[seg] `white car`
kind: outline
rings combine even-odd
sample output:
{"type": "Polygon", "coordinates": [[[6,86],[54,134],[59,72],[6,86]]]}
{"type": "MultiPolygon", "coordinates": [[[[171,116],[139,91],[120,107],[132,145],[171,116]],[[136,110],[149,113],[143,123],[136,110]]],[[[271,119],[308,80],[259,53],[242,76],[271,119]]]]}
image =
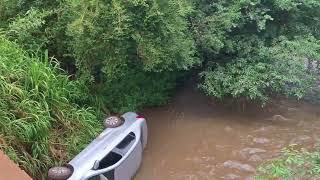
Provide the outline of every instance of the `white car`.
{"type": "Polygon", "coordinates": [[[64,167],[55,167],[50,169],[48,173],[48,177],[55,180],[129,180],[133,178],[140,166],[142,161],[142,153],[147,143],[147,126],[145,118],[132,112],[128,112],[119,117],[112,116],[106,119],[104,123],[107,128],[94,140],[80,153],[64,167]]]}

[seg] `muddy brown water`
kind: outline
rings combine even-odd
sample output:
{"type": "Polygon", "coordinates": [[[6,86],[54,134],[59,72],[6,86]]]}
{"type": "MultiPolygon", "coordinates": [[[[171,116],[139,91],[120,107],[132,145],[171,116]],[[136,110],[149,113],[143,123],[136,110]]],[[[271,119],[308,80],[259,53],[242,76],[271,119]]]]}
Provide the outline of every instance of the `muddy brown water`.
{"type": "Polygon", "coordinates": [[[298,144],[303,147],[310,148],[314,147],[320,130],[320,112],[318,107],[305,103],[297,103],[283,101],[279,101],[275,109],[268,112],[259,111],[255,108],[247,108],[245,113],[236,110],[231,106],[222,106],[215,104],[205,96],[192,87],[188,87],[176,94],[170,103],[164,107],[154,108],[145,110],[144,115],[146,116],[149,130],[149,135],[148,144],[143,156],[143,161],[142,166],[134,180],[201,180],[224,179],[253,179],[255,173],[255,169],[262,163],[279,155],[282,149],[290,144],[298,144]]]}

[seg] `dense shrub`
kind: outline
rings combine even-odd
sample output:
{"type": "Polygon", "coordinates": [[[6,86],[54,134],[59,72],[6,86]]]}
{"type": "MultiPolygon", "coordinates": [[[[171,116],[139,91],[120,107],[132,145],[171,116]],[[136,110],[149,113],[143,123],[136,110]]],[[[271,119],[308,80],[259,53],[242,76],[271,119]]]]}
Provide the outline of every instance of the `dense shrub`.
{"type": "Polygon", "coordinates": [[[177,74],[168,72],[157,73],[153,72],[146,73],[141,71],[142,72],[136,72],[134,68],[132,71],[128,72],[128,76],[121,78],[116,81],[112,81],[107,83],[108,85],[101,89],[101,97],[104,97],[107,105],[111,111],[118,112],[123,112],[130,111],[134,109],[141,109],[146,106],[155,106],[162,105],[166,103],[172,90],[176,85],[176,81],[179,77],[177,74]]]}
{"type": "Polygon", "coordinates": [[[46,56],[40,59],[35,57],[30,57],[16,45],[0,37],[0,141],[1,148],[10,158],[16,162],[31,175],[39,178],[51,165],[62,163],[71,158],[81,150],[96,134],[100,129],[100,125],[92,109],[80,107],[69,100],[77,89],[75,86],[62,71],[57,63],[54,59],[50,59],[46,56]]]}
{"type": "Polygon", "coordinates": [[[256,178],[258,180],[281,179],[285,180],[300,179],[320,179],[320,154],[319,147],[315,152],[310,152],[304,149],[298,149],[293,145],[283,150],[284,156],[268,162],[260,166],[258,170],[258,174],[256,178]]]}
{"type": "Polygon", "coordinates": [[[80,1],[34,1],[16,0],[17,7],[9,9],[4,6],[13,6],[9,1],[0,5],[3,10],[3,14],[7,16],[6,22],[2,23],[7,37],[11,40],[15,41],[26,49],[36,53],[48,49],[49,55],[57,58],[61,63],[62,67],[79,80],[87,88],[83,90],[91,95],[87,99],[83,99],[82,103],[94,104],[102,107],[113,111],[136,110],[144,106],[162,104],[166,99],[169,90],[173,88],[175,77],[199,63],[199,59],[195,57],[195,45],[192,35],[189,30],[187,16],[192,12],[192,5],[186,1],[163,1],[153,0],[131,1],[104,1],[100,0],[80,1]],[[139,88],[143,84],[143,93],[139,88]],[[122,96],[116,92],[123,92],[122,96]],[[154,84],[159,80],[159,85],[154,84]],[[145,97],[148,93],[149,97],[145,97]]]}
{"type": "Polygon", "coordinates": [[[291,0],[272,0],[268,1],[254,0],[230,1],[217,1],[213,3],[208,1],[195,0],[196,10],[191,21],[193,25],[193,30],[199,50],[200,56],[204,64],[204,71],[200,73],[203,81],[201,82],[200,86],[208,95],[220,98],[228,96],[237,97],[245,97],[249,100],[257,100],[262,102],[266,102],[270,94],[274,92],[299,98],[303,97],[315,83],[316,71],[319,71],[320,50],[319,33],[319,12],[320,2],[316,0],[303,1],[291,0]]]}
{"type": "MultiPolygon", "coordinates": [[[[204,82],[199,86],[209,95],[214,96],[222,99],[224,96],[243,97],[247,97],[248,100],[256,100],[265,103],[268,99],[271,92],[275,92],[281,94],[294,97],[301,98],[307,94],[315,83],[316,77],[315,73],[308,69],[308,59],[315,59],[319,58],[319,54],[320,46],[319,42],[307,39],[299,39],[291,41],[286,39],[282,39],[267,47],[256,42],[256,49],[252,50],[247,47],[240,48],[241,55],[232,61],[224,64],[214,64],[212,67],[201,73],[204,82]],[[243,52],[251,52],[247,54],[243,52]]],[[[250,44],[248,41],[242,42],[238,41],[244,44],[250,44]]]]}
{"type": "MultiPolygon", "coordinates": [[[[318,20],[320,3],[314,0],[300,2],[295,0],[279,0],[263,1],[257,0],[227,1],[221,0],[213,2],[201,0],[162,1],[156,0],[128,1],[103,1],[99,0],[81,1],[34,1],[16,0],[11,2],[4,1],[0,6],[3,16],[0,22],[7,36],[18,43],[26,49],[36,51],[48,49],[49,55],[57,58],[68,72],[75,75],[84,86],[90,95],[87,99],[83,99],[83,103],[95,104],[99,100],[98,105],[113,111],[136,110],[144,106],[158,104],[159,98],[141,98],[139,92],[133,92],[138,86],[132,88],[131,92],[126,88],[128,84],[140,84],[144,81],[144,94],[154,94],[164,100],[171,88],[159,88],[153,89],[154,83],[145,81],[139,78],[145,76],[159,80],[159,75],[168,74],[179,77],[180,72],[196,66],[202,63],[202,67],[200,87],[209,95],[221,98],[226,96],[245,97],[250,100],[257,100],[265,103],[271,92],[275,92],[300,98],[306,94],[315,81],[315,73],[310,66],[314,69],[319,68],[319,42],[320,34],[318,30],[320,25],[318,20]],[[114,92],[121,92],[125,93],[125,98],[114,92]],[[291,71],[285,72],[289,65],[291,71]],[[136,76],[131,77],[135,72],[139,72],[136,76]],[[122,83],[114,85],[118,80],[122,83]]],[[[163,78],[160,84],[166,87],[172,87],[175,78],[163,78]]]]}
{"type": "Polygon", "coordinates": [[[97,87],[100,95],[98,98],[103,99],[108,108],[112,111],[120,112],[138,110],[146,106],[162,104],[167,100],[169,90],[173,88],[177,77],[181,71],[186,70],[198,63],[198,59],[194,57],[195,51],[194,41],[188,29],[188,23],[186,17],[191,11],[191,6],[185,1],[178,2],[169,0],[169,1],[146,0],[138,1],[102,1],[98,0],[93,3],[89,3],[75,2],[70,4],[71,13],[75,17],[68,27],[67,33],[72,39],[72,51],[77,63],[78,71],[78,77],[92,86],[97,87]]]}

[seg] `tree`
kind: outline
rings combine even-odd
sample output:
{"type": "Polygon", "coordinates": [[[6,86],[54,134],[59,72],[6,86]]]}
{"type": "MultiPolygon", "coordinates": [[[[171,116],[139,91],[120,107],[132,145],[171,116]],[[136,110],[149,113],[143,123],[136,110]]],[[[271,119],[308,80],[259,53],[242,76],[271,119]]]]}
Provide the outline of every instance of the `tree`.
{"type": "Polygon", "coordinates": [[[134,110],[145,105],[151,105],[160,104],[164,102],[167,96],[168,90],[172,88],[175,81],[175,77],[183,70],[187,70],[194,66],[198,61],[195,57],[195,48],[193,39],[188,29],[188,23],[186,17],[191,12],[191,6],[185,1],[161,1],[153,0],[131,1],[104,1],[97,0],[93,1],[79,1],[71,4],[72,13],[76,18],[68,25],[68,35],[72,37],[72,47],[79,71],[79,77],[84,79],[88,84],[95,85],[99,84],[104,87],[100,91],[101,96],[105,98],[109,108],[117,111],[134,110]]]}
{"type": "Polygon", "coordinates": [[[197,10],[194,14],[191,19],[194,34],[203,63],[204,71],[200,73],[203,81],[200,86],[207,94],[215,97],[222,98],[226,96],[239,97],[245,97],[250,100],[256,100],[266,102],[271,92],[294,96],[300,98],[307,94],[314,83],[316,74],[307,65],[319,60],[319,33],[317,29],[319,28],[319,12],[316,12],[320,5],[320,1],[305,1],[303,2],[294,0],[288,1],[279,0],[267,1],[254,0],[232,1],[218,1],[214,3],[199,0],[194,3],[197,10]]]}

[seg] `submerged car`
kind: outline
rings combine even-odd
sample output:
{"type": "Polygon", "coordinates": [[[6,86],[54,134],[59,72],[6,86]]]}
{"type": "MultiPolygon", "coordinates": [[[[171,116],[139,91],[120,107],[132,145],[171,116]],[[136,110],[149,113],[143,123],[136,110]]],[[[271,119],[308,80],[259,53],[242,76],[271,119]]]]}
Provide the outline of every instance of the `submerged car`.
{"type": "Polygon", "coordinates": [[[128,112],[119,117],[114,116],[107,118],[104,122],[106,129],[81,152],[64,167],[55,167],[50,169],[48,173],[48,177],[53,180],[128,180],[132,179],[140,167],[142,160],[142,153],[147,143],[147,126],[145,118],[132,112],[128,112]]]}

